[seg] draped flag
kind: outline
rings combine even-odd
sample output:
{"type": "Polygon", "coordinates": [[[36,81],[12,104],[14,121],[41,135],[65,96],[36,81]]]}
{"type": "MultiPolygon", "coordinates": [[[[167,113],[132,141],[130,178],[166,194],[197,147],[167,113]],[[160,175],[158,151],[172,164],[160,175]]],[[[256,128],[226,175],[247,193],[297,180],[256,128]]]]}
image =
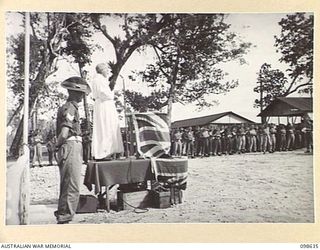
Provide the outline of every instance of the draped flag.
{"type": "Polygon", "coordinates": [[[136,136],[137,148],[139,154],[145,158],[157,158],[165,154],[169,153],[171,143],[170,140],[170,135],[168,123],[168,118],[166,114],[156,113],[137,113],[132,115],[132,121],[135,131],[136,136]]]}
{"type": "Polygon", "coordinates": [[[152,170],[155,175],[156,180],[165,187],[176,187],[180,189],[186,189],[186,186],[188,174],[188,160],[186,159],[158,159],[152,158],[151,160],[152,170]]]}

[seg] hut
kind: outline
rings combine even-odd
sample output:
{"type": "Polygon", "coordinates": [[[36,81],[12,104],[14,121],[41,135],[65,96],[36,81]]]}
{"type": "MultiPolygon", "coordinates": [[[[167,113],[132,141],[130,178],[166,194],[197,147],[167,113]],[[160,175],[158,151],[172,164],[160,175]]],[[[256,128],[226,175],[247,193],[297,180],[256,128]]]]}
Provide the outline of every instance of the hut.
{"type": "Polygon", "coordinates": [[[288,122],[290,122],[289,121],[291,117],[291,123],[295,123],[297,118],[303,117],[306,113],[307,114],[311,117],[312,117],[313,109],[313,99],[309,97],[278,97],[269,104],[258,116],[262,117],[267,121],[272,117],[278,117],[279,122],[281,117],[286,117],[288,122]]]}
{"type": "Polygon", "coordinates": [[[220,113],[206,116],[198,117],[187,119],[174,121],[171,126],[173,128],[182,128],[202,126],[213,126],[213,127],[217,126],[226,125],[247,124],[254,124],[255,122],[250,120],[231,111],[220,113]]]}

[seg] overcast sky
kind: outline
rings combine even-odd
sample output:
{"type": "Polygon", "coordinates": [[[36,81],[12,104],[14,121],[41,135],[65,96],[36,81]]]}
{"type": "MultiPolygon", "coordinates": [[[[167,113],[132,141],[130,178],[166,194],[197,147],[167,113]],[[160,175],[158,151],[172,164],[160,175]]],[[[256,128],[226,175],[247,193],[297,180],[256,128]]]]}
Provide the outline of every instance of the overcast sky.
{"type": "MultiPolygon", "coordinates": [[[[217,100],[219,104],[201,111],[197,110],[195,106],[191,104],[186,105],[174,104],[172,116],[173,121],[197,116],[208,115],[221,112],[232,111],[254,121],[261,121],[257,116],[259,109],[253,107],[254,99],[258,97],[258,94],[253,92],[253,88],[256,86],[257,74],[261,66],[265,62],[271,64],[272,68],[285,69],[285,65],[279,63],[280,54],[276,52],[274,36],[280,34],[280,27],[278,23],[287,13],[261,13],[257,14],[253,13],[238,14],[234,13],[229,15],[226,21],[231,24],[231,31],[235,31],[241,36],[244,41],[250,42],[254,45],[244,57],[247,62],[244,66],[232,62],[225,65],[224,70],[229,73],[229,79],[239,79],[239,86],[228,93],[224,95],[211,95],[209,99],[217,100]]],[[[152,60],[151,54],[147,51],[140,54],[134,53],[120,73],[124,76],[126,88],[132,88],[138,90],[143,90],[146,94],[150,91],[143,85],[131,82],[127,77],[134,69],[142,69],[148,61],[152,60]]],[[[92,65],[88,66],[89,76],[92,77],[94,73],[94,66],[98,63],[107,61],[114,57],[114,52],[107,40],[102,37],[97,35],[95,38],[104,49],[104,51],[98,51],[92,55],[92,65]]],[[[54,76],[57,80],[63,80],[77,73],[76,69],[65,63],[62,70],[54,76]]],[[[10,15],[8,19],[10,27],[17,23],[17,16],[10,15]]],[[[122,89],[122,79],[118,78],[116,89],[122,89]]],[[[19,31],[20,29],[16,28],[9,28],[10,33],[19,31]]],[[[117,32],[114,24],[114,32],[117,32]]]]}

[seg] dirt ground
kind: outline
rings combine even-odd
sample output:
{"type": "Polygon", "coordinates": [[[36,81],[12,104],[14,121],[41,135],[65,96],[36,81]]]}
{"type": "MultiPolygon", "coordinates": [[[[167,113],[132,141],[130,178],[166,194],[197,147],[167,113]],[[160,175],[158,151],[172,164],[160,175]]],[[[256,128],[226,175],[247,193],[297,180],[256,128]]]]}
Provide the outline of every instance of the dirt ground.
{"type": "MultiPolygon", "coordinates": [[[[305,154],[302,149],[296,151],[268,153],[267,154],[255,153],[192,159],[188,159],[188,179],[187,188],[183,193],[183,203],[166,209],[148,208],[148,210],[137,214],[134,210],[112,211],[108,213],[104,211],[87,214],[76,214],[72,223],[76,224],[81,223],[96,224],[105,223],[310,223],[314,222],[314,204],[313,159],[312,154],[305,154]]],[[[42,168],[35,167],[30,169],[31,179],[31,205],[43,205],[48,208],[37,216],[31,217],[31,224],[56,224],[53,212],[56,207],[59,190],[59,171],[57,166],[47,166],[42,168]]],[[[90,194],[83,184],[80,194],[90,194]]],[[[83,165],[82,179],[85,173],[85,165],[83,165]]]]}

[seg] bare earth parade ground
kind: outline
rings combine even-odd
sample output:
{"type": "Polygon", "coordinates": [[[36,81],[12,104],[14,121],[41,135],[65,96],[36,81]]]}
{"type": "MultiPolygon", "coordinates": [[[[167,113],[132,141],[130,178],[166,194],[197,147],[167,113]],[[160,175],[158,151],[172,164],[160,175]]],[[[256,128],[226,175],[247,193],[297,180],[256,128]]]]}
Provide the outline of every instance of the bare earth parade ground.
{"type": "MultiPolygon", "coordinates": [[[[145,211],[124,210],[117,212],[112,210],[108,213],[102,210],[96,213],[84,214],[76,214],[71,224],[130,223],[314,223],[314,199],[313,158],[312,154],[307,154],[302,150],[268,153],[253,153],[188,159],[188,177],[187,188],[183,193],[183,202],[166,209],[149,208],[145,211]]],[[[55,224],[56,220],[53,214],[57,207],[59,188],[59,171],[58,166],[46,166],[42,168],[30,168],[31,202],[31,224],[55,224]]],[[[86,187],[82,185],[81,194],[90,194],[86,187]]],[[[82,180],[84,177],[86,165],[83,165],[82,180]]]]}

